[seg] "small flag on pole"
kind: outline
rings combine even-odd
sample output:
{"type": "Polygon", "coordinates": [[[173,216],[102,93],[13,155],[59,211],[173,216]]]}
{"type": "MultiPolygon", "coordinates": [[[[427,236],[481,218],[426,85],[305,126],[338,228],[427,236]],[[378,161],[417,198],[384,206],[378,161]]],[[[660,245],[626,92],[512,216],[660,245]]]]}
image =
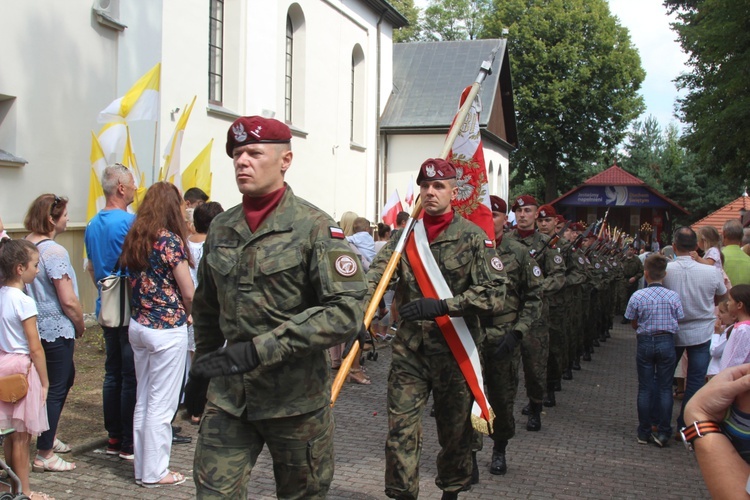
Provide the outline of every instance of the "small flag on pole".
{"type": "Polygon", "coordinates": [[[407,205],[411,207],[414,203],[414,181],[413,176],[411,176],[410,181],[407,187],[406,193],[405,200],[404,200],[407,205]]]}
{"type": "Polygon", "coordinates": [[[185,170],[182,174],[182,186],[184,190],[194,187],[198,187],[206,193],[210,198],[211,188],[212,174],[210,170],[210,163],[213,140],[212,138],[207,146],[202,150],[185,170]]]}
{"type": "MultiPolygon", "coordinates": [[[[481,227],[490,239],[494,241],[494,225],[490,205],[487,173],[484,158],[479,121],[479,114],[482,109],[477,95],[454,143],[448,158],[456,167],[458,187],[458,195],[453,204],[454,209],[461,215],[481,227]]],[[[459,108],[463,104],[472,87],[468,86],[462,93],[459,108]]]]}
{"type": "Polygon", "coordinates": [[[180,172],[180,153],[181,145],[186,125],[197,97],[195,95],[190,105],[186,107],[185,111],[180,117],[176,125],[175,130],[165,150],[165,161],[164,165],[160,171],[159,178],[160,181],[166,181],[174,184],[178,189],[182,190],[182,178],[180,172]]]}
{"type": "Polygon", "coordinates": [[[158,63],[144,75],[130,88],[124,96],[115,100],[99,113],[98,122],[103,123],[126,120],[130,121],[147,120],[154,121],[158,120],[158,113],[161,63],[158,63]]]}
{"type": "Polygon", "coordinates": [[[392,194],[389,198],[383,209],[382,214],[382,218],[383,222],[395,228],[397,216],[399,212],[403,211],[403,207],[396,189],[392,194]]]}

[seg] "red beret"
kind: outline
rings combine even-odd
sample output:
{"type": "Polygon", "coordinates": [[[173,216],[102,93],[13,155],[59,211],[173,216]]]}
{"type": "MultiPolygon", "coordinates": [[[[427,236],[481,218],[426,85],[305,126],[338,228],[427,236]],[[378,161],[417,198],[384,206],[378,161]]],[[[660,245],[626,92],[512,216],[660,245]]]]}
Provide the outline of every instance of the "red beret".
{"type": "Polygon", "coordinates": [[[494,212],[499,212],[507,215],[507,203],[501,198],[492,194],[490,197],[491,211],[494,212]]]}
{"type": "Polygon", "coordinates": [[[548,204],[540,206],[538,213],[538,218],[557,218],[557,213],[553,206],[548,204]]]}
{"type": "Polygon", "coordinates": [[[570,228],[575,231],[580,232],[581,232],[585,230],[585,227],[580,222],[576,222],[576,223],[571,224],[570,228]]]}
{"type": "Polygon", "coordinates": [[[535,199],[535,198],[529,195],[524,195],[517,197],[512,207],[513,212],[520,207],[530,205],[539,206],[539,203],[535,199]]]}
{"type": "Polygon", "coordinates": [[[564,224],[566,221],[565,217],[563,215],[559,214],[556,217],[557,222],[558,224],[560,223],[564,224]]]}
{"type": "Polygon", "coordinates": [[[237,147],[252,143],[286,143],[291,141],[291,131],[287,125],[275,119],[258,116],[239,117],[230,127],[227,134],[226,151],[229,157],[233,157],[233,150],[237,147]]]}
{"type": "Polygon", "coordinates": [[[428,181],[451,179],[456,177],[456,171],[454,165],[449,161],[439,158],[432,159],[428,159],[422,164],[416,181],[419,186],[423,180],[430,180],[428,181]]]}

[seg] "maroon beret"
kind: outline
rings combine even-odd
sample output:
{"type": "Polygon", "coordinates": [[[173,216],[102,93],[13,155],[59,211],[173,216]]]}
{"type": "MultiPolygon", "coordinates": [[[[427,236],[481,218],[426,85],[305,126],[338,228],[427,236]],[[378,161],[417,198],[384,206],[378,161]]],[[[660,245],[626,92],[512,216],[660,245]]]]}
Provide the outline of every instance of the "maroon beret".
{"type": "Polygon", "coordinates": [[[426,160],[421,166],[416,182],[419,186],[423,180],[430,180],[428,181],[451,179],[456,177],[456,171],[454,166],[450,161],[439,158],[432,158],[426,160]]]}
{"type": "Polygon", "coordinates": [[[566,220],[564,216],[560,214],[559,213],[556,217],[556,220],[558,224],[565,224],[566,222],[566,220]]]}
{"type": "Polygon", "coordinates": [[[582,223],[578,222],[574,222],[576,223],[571,224],[570,228],[575,231],[580,232],[585,231],[585,228],[582,223]]]}
{"type": "Polygon", "coordinates": [[[548,204],[540,206],[538,213],[538,218],[557,218],[557,213],[553,206],[548,204]]]}
{"type": "Polygon", "coordinates": [[[503,199],[499,197],[494,195],[490,195],[490,203],[492,212],[499,212],[507,215],[507,203],[503,199]]]}
{"type": "Polygon", "coordinates": [[[529,195],[524,195],[517,197],[512,207],[513,212],[520,207],[530,205],[539,206],[539,203],[535,199],[535,198],[529,195]]]}
{"type": "Polygon", "coordinates": [[[229,157],[233,157],[233,150],[237,147],[252,143],[288,143],[291,139],[291,131],[287,125],[275,119],[258,116],[239,117],[230,127],[227,134],[226,151],[229,157]]]}

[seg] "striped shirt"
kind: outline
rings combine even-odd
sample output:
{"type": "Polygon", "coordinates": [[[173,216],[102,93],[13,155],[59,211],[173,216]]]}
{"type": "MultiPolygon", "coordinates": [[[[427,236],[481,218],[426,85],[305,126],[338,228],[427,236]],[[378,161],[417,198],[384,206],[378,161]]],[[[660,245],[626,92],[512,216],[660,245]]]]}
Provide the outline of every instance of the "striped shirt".
{"type": "Polygon", "coordinates": [[[666,288],[659,283],[653,283],[642,289],[635,292],[630,298],[624,317],[629,320],[636,320],[638,325],[636,333],[640,335],[651,335],[662,332],[677,333],[678,329],[678,320],[684,317],[682,305],[679,295],[675,292],[666,288]]]}

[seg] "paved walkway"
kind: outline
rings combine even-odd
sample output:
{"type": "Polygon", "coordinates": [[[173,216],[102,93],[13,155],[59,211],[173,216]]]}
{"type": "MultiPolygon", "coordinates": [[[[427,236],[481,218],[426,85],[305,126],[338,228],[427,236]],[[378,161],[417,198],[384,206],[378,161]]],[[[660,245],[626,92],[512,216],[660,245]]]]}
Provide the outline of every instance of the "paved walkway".
{"type": "MultiPolygon", "coordinates": [[[[710,499],[696,463],[682,445],[671,440],[666,449],[636,444],[636,408],[635,337],[630,327],[617,324],[610,339],[597,349],[592,362],[582,362],[584,370],[574,373],[574,381],[563,381],[563,390],[557,395],[558,407],[544,410],[542,431],[534,433],[525,431],[525,418],[519,412],[526,401],[521,398],[516,401],[518,434],[508,447],[509,470],[505,476],[491,476],[488,471],[492,445],[488,437],[479,455],[481,482],[459,498],[473,499],[518,498],[558,499],[602,499],[606,498],[659,499],[710,499]]],[[[389,348],[379,349],[379,360],[365,364],[373,382],[370,386],[346,384],[336,407],[336,473],[328,498],[336,500],[383,499],[384,443],[387,428],[386,409],[386,378],[390,357],[389,348]]],[[[74,455],[79,467],[74,472],[32,474],[32,486],[59,499],[82,499],[192,498],[196,494],[191,480],[180,486],[147,490],[134,484],[131,464],[105,455],[100,448],[74,455]]],[[[438,449],[434,420],[425,413],[424,440],[421,468],[420,499],[440,499],[440,491],[434,484],[436,456],[438,449]]],[[[275,499],[273,477],[269,455],[263,452],[253,473],[249,499],[275,499]]],[[[172,447],[171,468],[191,475],[194,448],[192,444],[172,447]]],[[[197,428],[183,421],[184,434],[195,437],[197,428]]],[[[92,429],[92,435],[100,434],[101,429],[92,429]]]]}

